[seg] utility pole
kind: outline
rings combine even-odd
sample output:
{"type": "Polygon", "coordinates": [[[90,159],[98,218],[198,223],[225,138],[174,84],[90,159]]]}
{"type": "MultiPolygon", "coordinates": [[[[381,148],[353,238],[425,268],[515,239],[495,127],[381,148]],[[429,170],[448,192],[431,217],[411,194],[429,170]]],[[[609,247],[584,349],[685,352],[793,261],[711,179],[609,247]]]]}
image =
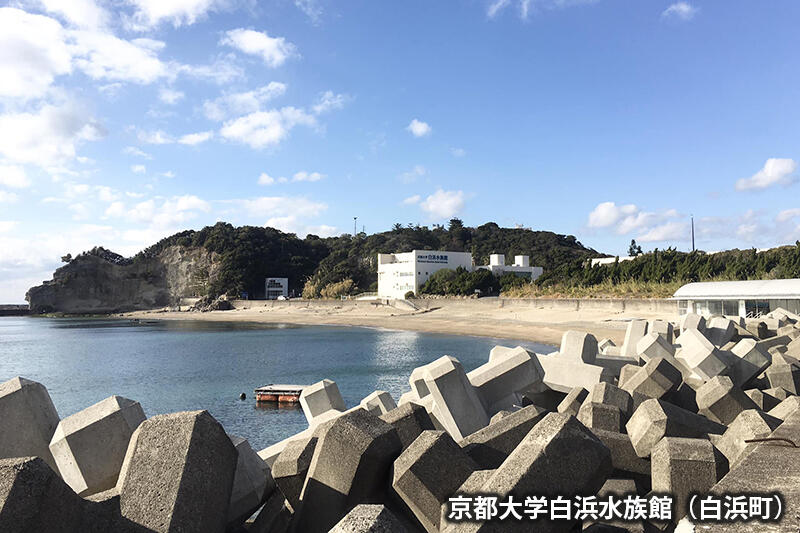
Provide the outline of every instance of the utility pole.
{"type": "Polygon", "coordinates": [[[696,251],[695,250],[695,237],[694,224],[693,215],[691,215],[691,228],[692,248],[692,252],[696,251]]]}
{"type": "Polygon", "coordinates": [[[355,238],[357,234],[357,218],[358,218],[357,216],[352,218],[354,218],[354,230],[353,237],[355,238]]]}

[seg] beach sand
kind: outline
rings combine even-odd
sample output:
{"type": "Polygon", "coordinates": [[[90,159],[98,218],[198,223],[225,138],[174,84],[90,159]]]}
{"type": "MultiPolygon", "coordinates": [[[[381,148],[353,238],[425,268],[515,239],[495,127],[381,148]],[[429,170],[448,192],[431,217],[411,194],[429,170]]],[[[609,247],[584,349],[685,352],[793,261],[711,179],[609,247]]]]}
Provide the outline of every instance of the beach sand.
{"type": "Polygon", "coordinates": [[[398,307],[367,301],[299,301],[276,302],[258,301],[234,301],[235,309],[226,311],[196,312],[158,310],[133,312],[120,315],[127,318],[181,320],[232,321],[286,324],[360,326],[401,330],[524,340],[558,346],[565,330],[577,330],[591,333],[598,339],[609,338],[618,345],[622,344],[627,324],[633,318],[676,320],[676,314],[651,311],[622,312],[605,309],[581,309],[545,308],[533,306],[505,305],[498,299],[475,300],[432,300],[424,303],[429,309],[413,310],[400,303],[398,307]]]}

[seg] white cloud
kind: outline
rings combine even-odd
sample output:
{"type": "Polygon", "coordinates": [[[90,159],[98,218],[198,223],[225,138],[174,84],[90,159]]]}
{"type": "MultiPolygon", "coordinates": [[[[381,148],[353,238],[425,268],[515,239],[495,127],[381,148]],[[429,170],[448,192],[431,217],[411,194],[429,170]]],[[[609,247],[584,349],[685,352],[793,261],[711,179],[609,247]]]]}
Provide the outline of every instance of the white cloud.
{"type": "Polygon", "coordinates": [[[321,180],[327,176],[318,172],[313,172],[299,171],[293,175],[292,181],[297,182],[315,182],[321,180]]]}
{"type": "Polygon", "coordinates": [[[466,154],[466,152],[463,148],[459,148],[455,147],[450,149],[451,155],[458,158],[464,157],[466,154]]]}
{"type": "Polygon", "coordinates": [[[153,27],[163,22],[171,23],[176,28],[185,25],[190,25],[205,17],[208,12],[225,7],[228,2],[221,0],[127,0],[137,9],[130,24],[133,29],[142,30],[153,27]]]}
{"type": "Polygon", "coordinates": [[[320,202],[316,202],[303,197],[294,197],[276,196],[274,197],[259,197],[235,201],[239,205],[251,216],[264,218],[273,217],[285,217],[290,216],[307,218],[317,216],[327,209],[327,204],[320,202]]]}
{"type": "Polygon", "coordinates": [[[160,145],[173,143],[174,141],[169,135],[162,130],[157,130],[153,131],[140,131],[137,133],[137,137],[141,143],[160,145]]]}
{"type": "Polygon", "coordinates": [[[19,166],[7,165],[0,165],[0,186],[4,186],[12,188],[24,188],[29,187],[31,183],[25,172],[24,168],[19,166]]]}
{"type": "Polygon", "coordinates": [[[410,171],[403,172],[399,176],[400,181],[407,184],[415,182],[419,178],[427,174],[427,171],[425,167],[421,165],[415,165],[410,171]]]}
{"type": "Polygon", "coordinates": [[[328,237],[335,236],[337,232],[337,227],[326,225],[308,225],[299,220],[297,216],[289,215],[287,216],[269,218],[264,225],[267,227],[271,227],[287,233],[293,233],[302,238],[309,234],[313,234],[322,237],[328,237]]]}
{"type": "Polygon", "coordinates": [[[634,216],[639,212],[638,208],[632,204],[618,206],[613,202],[604,202],[597,205],[593,211],[589,215],[588,226],[597,228],[608,227],[613,225],[624,218],[634,216]]]}
{"type": "Polygon", "coordinates": [[[697,13],[698,9],[687,2],[683,1],[679,1],[672,4],[662,12],[662,17],[667,18],[676,18],[682,20],[691,20],[697,13]]]}
{"type": "Polygon", "coordinates": [[[323,13],[323,9],[319,4],[317,0],[294,0],[295,6],[305,13],[313,22],[318,22],[321,17],[323,13]]]}
{"type": "Polygon", "coordinates": [[[463,209],[465,200],[465,195],[463,191],[446,191],[439,188],[435,193],[429,196],[419,204],[421,209],[432,217],[438,219],[453,217],[463,209]]]}
{"type": "Polygon", "coordinates": [[[278,144],[287,137],[292,129],[297,125],[316,126],[315,118],[301,109],[293,107],[283,107],[285,108],[255,112],[224,123],[219,134],[226,139],[246,144],[253,148],[258,149],[278,144]]]}
{"type": "Polygon", "coordinates": [[[414,118],[411,122],[406,128],[413,136],[418,138],[430,135],[433,129],[427,123],[414,118]]]}
{"type": "Polygon", "coordinates": [[[258,179],[257,183],[260,185],[272,185],[276,183],[276,179],[272,177],[265,173],[261,173],[258,179]]]}
{"type": "Polygon", "coordinates": [[[421,196],[417,194],[409,197],[405,198],[402,203],[404,205],[414,205],[419,203],[421,199],[421,196]]]}
{"type": "Polygon", "coordinates": [[[646,242],[669,240],[682,240],[686,235],[687,222],[680,220],[681,216],[675,209],[669,209],[656,212],[643,211],[634,204],[618,205],[614,202],[604,202],[597,205],[589,215],[587,225],[591,228],[613,228],[616,234],[625,235],[633,232],[637,233],[636,239],[646,242]]]}
{"type": "Polygon", "coordinates": [[[186,65],[184,64],[172,66],[177,73],[185,74],[192,77],[211,81],[221,85],[226,84],[236,79],[240,79],[245,77],[244,69],[235,63],[235,56],[232,54],[215,59],[213,63],[204,65],[186,65]]]}
{"type": "Polygon", "coordinates": [[[46,16],[31,14],[18,9],[5,7],[0,9],[0,81],[0,96],[28,99],[43,96],[57,76],[71,72],[71,54],[66,44],[64,31],[61,25],[55,20],[46,16]]]}
{"type": "Polygon", "coordinates": [[[8,233],[19,225],[19,222],[15,221],[0,221],[0,233],[8,233]]]}
{"type": "Polygon", "coordinates": [[[225,94],[213,100],[206,100],[203,104],[203,109],[205,116],[212,120],[222,121],[228,118],[255,112],[261,110],[263,104],[285,93],[287,86],[282,83],[273,81],[266,85],[252,91],[225,94]]]}
{"type": "Polygon", "coordinates": [[[128,146],[122,150],[126,154],[139,157],[146,159],[152,159],[152,156],[138,148],[133,146],[128,146]]]}
{"type": "Polygon", "coordinates": [[[736,189],[741,191],[745,190],[764,189],[774,185],[783,184],[790,184],[793,180],[793,175],[798,167],[798,163],[792,159],[780,158],[770,158],[766,162],[763,168],[758,172],[749,178],[745,178],[739,179],[736,183],[736,189]]]}
{"type": "Polygon", "coordinates": [[[110,17],[109,13],[94,0],[40,0],[46,11],[60,16],[72,25],[83,28],[98,28],[106,25],[110,17]]]}
{"type": "Polygon", "coordinates": [[[170,105],[174,105],[185,97],[185,95],[183,92],[169,88],[162,88],[159,92],[159,100],[164,103],[170,105]]]}
{"type": "Polygon", "coordinates": [[[690,230],[689,223],[682,221],[671,221],[652,227],[637,237],[637,241],[646,242],[675,241],[684,241],[690,239],[690,230]]]}
{"type": "Polygon", "coordinates": [[[98,140],[104,133],[101,127],[80,107],[68,102],[58,106],[47,104],[32,112],[10,113],[0,114],[0,154],[11,161],[36,164],[44,166],[57,164],[75,158],[78,145],[85,141],[98,140]]]}
{"type": "Polygon", "coordinates": [[[776,222],[785,222],[793,219],[800,216],[800,208],[795,208],[791,209],[780,211],[776,217],[776,222]]]}
{"type": "Polygon", "coordinates": [[[131,167],[131,171],[136,174],[142,174],[146,173],[146,166],[144,165],[138,164],[136,165],[132,165],[131,167]]]}
{"type": "Polygon", "coordinates": [[[341,109],[349,98],[347,95],[341,94],[335,94],[330,90],[325,92],[318,98],[317,102],[313,105],[312,109],[315,114],[321,114],[333,110],[341,109]]]}
{"type": "Polygon", "coordinates": [[[119,38],[109,33],[94,31],[79,30],[70,32],[73,42],[70,48],[73,53],[75,65],[95,80],[104,80],[130,82],[141,84],[148,84],[170,75],[169,67],[159,59],[157,54],[164,46],[164,42],[147,39],[137,39],[130,41],[119,38]]]}
{"type": "Polygon", "coordinates": [[[493,0],[490,4],[487,10],[487,15],[489,18],[493,18],[510,4],[510,0],[493,0]]]}
{"type": "Polygon", "coordinates": [[[161,173],[161,176],[165,177],[170,179],[175,177],[176,175],[174,172],[170,171],[165,171],[161,173]]]}
{"type": "Polygon", "coordinates": [[[180,144],[193,146],[194,145],[200,144],[209,140],[213,137],[213,131],[206,131],[204,132],[200,132],[189,134],[184,135],[178,139],[178,143],[180,144]]]}
{"type": "Polygon", "coordinates": [[[198,212],[208,212],[212,209],[209,203],[194,195],[184,195],[165,199],[150,199],[134,204],[129,208],[121,201],[113,202],[105,211],[106,216],[112,218],[123,218],[129,222],[141,224],[148,224],[153,228],[171,228],[178,224],[183,224],[196,217],[198,212]]]}
{"type": "Polygon", "coordinates": [[[242,28],[226,31],[225,37],[220,40],[220,44],[230,46],[239,50],[244,53],[261,57],[266,65],[273,68],[281,66],[286,60],[298,54],[295,46],[282,37],[270,37],[267,33],[242,28]]]}
{"type": "Polygon", "coordinates": [[[0,190],[0,203],[16,203],[20,198],[14,193],[3,190],[0,190]]]}

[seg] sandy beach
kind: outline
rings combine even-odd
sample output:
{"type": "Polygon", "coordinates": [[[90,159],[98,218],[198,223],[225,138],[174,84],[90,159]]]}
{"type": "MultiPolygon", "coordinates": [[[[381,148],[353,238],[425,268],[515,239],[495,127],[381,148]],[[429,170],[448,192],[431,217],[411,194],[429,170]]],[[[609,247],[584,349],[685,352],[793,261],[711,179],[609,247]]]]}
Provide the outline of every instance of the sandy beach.
{"type": "Polygon", "coordinates": [[[395,306],[369,301],[306,301],[300,302],[234,301],[235,309],[226,311],[194,312],[157,310],[126,313],[119,315],[127,318],[179,320],[238,321],[284,324],[361,326],[424,332],[480,336],[524,340],[553,345],[558,345],[564,332],[568,330],[578,330],[592,333],[598,339],[609,338],[619,345],[623,340],[627,322],[634,318],[675,320],[676,314],[654,310],[621,311],[610,309],[577,309],[512,305],[497,299],[476,300],[432,300],[424,303],[425,308],[415,310],[402,304],[395,306]]]}

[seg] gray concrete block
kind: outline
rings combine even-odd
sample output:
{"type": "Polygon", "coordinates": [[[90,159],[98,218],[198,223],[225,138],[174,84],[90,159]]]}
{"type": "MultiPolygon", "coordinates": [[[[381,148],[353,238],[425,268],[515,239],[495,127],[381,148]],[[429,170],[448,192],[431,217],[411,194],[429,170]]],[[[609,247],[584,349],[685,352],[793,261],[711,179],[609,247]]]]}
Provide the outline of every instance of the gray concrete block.
{"type": "Polygon", "coordinates": [[[360,406],[367,411],[377,416],[384,414],[398,406],[390,394],[386,391],[375,391],[366,397],[360,402],[360,406]]]}
{"type": "Polygon", "coordinates": [[[734,322],[726,318],[717,316],[709,319],[706,324],[706,329],[704,333],[707,339],[713,344],[718,347],[721,347],[731,341],[736,333],[736,328],[734,322]]]}
{"type": "Polygon", "coordinates": [[[334,381],[325,379],[312,385],[305,387],[300,396],[300,403],[307,420],[312,425],[314,418],[331,410],[344,411],[346,408],[338,387],[334,381]]]}
{"type": "Polygon", "coordinates": [[[501,420],[507,416],[511,415],[513,411],[507,410],[501,410],[496,413],[490,418],[490,422],[489,425],[490,425],[501,420]]]}
{"type": "Polygon", "coordinates": [[[470,457],[483,469],[497,468],[513,451],[522,440],[530,431],[547,413],[545,409],[532,405],[510,414],[463,439],[459,444],[470,457]]]}
{"type": "MultiPolygon", "coordinates": [[[[625,532],[630,533],[644,533],[644,525],[641,520],[635,521],[602,521],[584,520],[582,532],[609,533],[625,532]]],[[[611,496],[618,497],[622,495],[630,495],[637,494],[636,482],[632,479],[615,478],[611,478],[606,481],[597,494],[598,499],[602,501],[611,496]]]]}
{"type": "Polygon", "coordinates": [[[355,507],[330,530],[330,533],[411,533],[401,521],[388,509],[384,506],[379,504],[360,504],[355,507]]]}
{"type": "Polygon", "coordinates": [[[709,433],[722,434],[727,428],[723,425],[664,401],[655,399],[651,399],[642,403],[634,413],[626,425],[627,432],[638,456],[643,457],[649,456],[654,446],[664,437],[705,438],[709,433]]]}
{"type": "Polygon", "coordinates": [[[766,370],[766,376],[772,388],[780,387],[786,390],[790,393],[796,395],[800,392],[800,368],[792,359],[780,354],[774,353],[772,356],[772,363],[766,370]]]}
{"type": "Polygon", "coordinates": [[[617,383],[620,388],[625,388],[625,383],[634,375],[638,372],[641,367],[637,364],[626,364],[621,368],[617,383]]]}
{"type": "Polygon", "coordinates": [[[658,357],[667,358],[672,359],[675,354],[675,349],[673,345],[665,340],[665,338],[654,332],[651,332],[642,337],[636,345],[635,356],[638,360],[646,363],[652,359],[658,357]]]}
{"type": "Polygon", "coordinates": [[[775,407],[768,412],[769,415],[779,419],[784,420],[797,410],[800,409],[800,396],[789,396],[775,407]]]}
{"type": "Polygon", "coordinates": [[[664,320],[656,319],[648,322],[648,333],[655,333],[662,337],[668,344],[672,344],[674,337],[674,327],[672,323],[664,320]]]}
{"type": "Polygon", "coordinates": [[[441,507],[448,499],[479,467],[446,432],[436,431],[426,431],[395,459],[393,467],[392,490],[403,502],[427,532],[436,533],[440,528],[441,507]]]}
{"type": "Polygon", "coordinates": [[[540,356],[539,360],[545,372],[544,383],[552,390],[568,394],[575,387],[582,387],[588,390],[598,383],[603,382],[613,382],[615,377],[613,372],[601,366],[584,363],[576,358],[562,357],[561,352],[540,356]]]}
{"type": "Polygon", "coordinates": [[[104,491],[115,487],[131,436],[140,423],[146,418],[142,408],[138,402],[118,396],[112,396],[62,420],[57,427],[49,446],[62,478],[78,495],[85,496],[104,491]]]}
{"type": "Polygon", "coordinates": [[[392,425],[396,430],[404,449],[408,447],[423,431],[436,429],[430,417],[425,408],[415,403],[408,403],[400,406],[380,416],[382,420],[392,425]]]}
{"type": "MultiPolygon", "coordinates": [[[[429,395],[429,391],[427,386],[425,383],[424,370],[427,365],[423,365],[414,369],[409,376],[409,383],[412,392],[416,394],[417,399],[422,399],[429,395]]],[[[490,357],[491,359],[491,352],[490,357]]]]}
{"type": "MultiPolygon", "coordinates": [[[[510,494],[517,496],[538,494],[555,495],[595,494],[602,486],[612,470],[611,454],[607,447],[573,416],[557,413],[550,413],[533,428],[507,459],[480,488],[479,494],[497,494],[502,500],[510,494]]],[[[531,531],[544,532],[568,530],[576,525],[566,521],[558,522],[539,519],[535,521],[509,522],[462,523],[449,526],[446,531],[531,531]]]]}
{"type": "Polygon", "coordinates": [[[750,409],[741,412],[717,441],[715,445],[727,459],[731,468],[735,465],[747,446],[746,440],[768,437],[782,421],[782,420],[754,409],[750,409]]]}
{"type": "Polygon", "coordinates": [[[758,389],[750,389],[743,391],[756,405],[759,410],[766,412],[777,406],[781,402],[778,399],[766,392],[758,389]]]}
{"type": "Polygon", "coordinates": [[[635,450],[628,435],[623,433],[597,429],[591,430],[599,440],[610,450],[613,468],[617,471],[639,476],[650,476],[650,461],[637,455],[635,450]]]}
{"type": "Polygon", "coordinates": [[[579,409],[589,394],[588,390],[583,387],[573,387],[559,405],[557,408],[557,412],[577,416],[579,409]]]}
{"type": "Polygon", "coordinates": [[[571,361],[576,363],[580,362],[588,364],[593,363],[598,354],[598,348],[596,338],[592,335],[588,333],[570,330],[563,333],[560,346],[559,353],[562,359],[571,361]]]}
{"type": "Polygon", "coordinates": [[[647,333],[648,324],[646,320],[631,320],[627,326],[621,353],[622,356],[634,359],[638,357],[638,352],[637,348],[640,341],[647,333]]]}
{"type": "Polygon", "coordinates": [[[730,378],[726,376],[717,376],[707,382],[697,390],[696,400],[698,407],[698,414],[725,425],[729,424],[743,411],[747,409],[757,409],[755,403],[739,388],[735,386],[730,378]]]}
{"type": "Polygon", "coordinates": [[[389,424],[362,409],[338,417],[319,437],[301,495],[302,511],[297,519],[298,530],[313,533],[327,531],[343,517],[354,506],[361,503],[373,503],[381,501],[389,480],[391,465],[402,449],[402,444],[395,429],[389,424]]]}
{"type": "Polygon", "coordinates": [[[0,385],[0,458],[35,456],[41,457],[52,469],[58,470],[49,448],[49,444],[59,422],[58,415],[46,388],[39,383],[20,377],[16,377],[0,385]]]}
{"type": "Polygon", "coordinates": [[[280,491],[273,491],[263,505],[253,523],[245,530],[249,533],[287,533],[291,528],[293,516],[290,506],[280,491]]]}
{"type": "Polygon", "coordinates": [[[726,371],[727,366],[722,359],[721,355],[717,348],[701,333],[694,329],[688,329],[683,332],[679,338],[681,348],[676,353],[675,357],[687,366],[700,377],[705,380],[710,379],[726,371]]]}
{"type": "Polygon", "coordinates": [[[693,313],[687,313],[681,317],[680,325],[680,329],[681,335],[688,329],[692,329],[696,330],[700,332],[704,332],[706,328],[706,321],[704,317],[700,315],[693,313]]]}
{"type": "Polygon", "coordinates": [[[275,489],[275,483],[266,464],[253,450],[247,439],[236,436],[229,436],[237,452],[237,461],[228,509],[228,528],[241,525],[248,518],[264,503],[264,499],[275,489]]]}
{"type": "Polygon", "coordinates": [[[618,406],[586,401],[582,404],[578,413],[577,419],[588,428],[595,429],[600,429],[610,431],[620,431],[623,424],[623,420],[624,416],[618,406]]]}
{"type": "Polygon", "coordinates": [[[751,379],[757,376],[769,366],[771,359],[768,354],[762,351],[756,340],[747,338],[741,340],[731,349],[731,353],[734,355],[731,376],[734,384],[741,387],[748,383],[751,379]]]}
{"type": "Polygon", "coordinates": [[[467,378],[475,389],[487,413],[491,415],[502,409],[507,409],[520,402],[519,393],[530,391],[539,391],[545,388],[543,384],[544,371],[536,354],[529,352],[520,346],[493,356],[491,360],[467,374],[467,378]]]}
{"type": "Polygon", "coordinates": [[[713,445],[707,439],[667,437],[659,442],[653,449],[651,457],[651,476],[653,493],[668,493],[674,496],[674,519],[679,519],[687,514],[689,496],[694,493],[706,493],[717,482],[717,462],[713,445]]]}
{"type": "Polygon", "coordinates": [[[300,497],[317,443],[318,438],[313,436],[307,438],[299,439],[289,442],[273,463],[271,470],[271,475],[276,485],[289,505],[290,509],[294,510],[299,509],[300,497]]]}
{"type": "Polygon", "coordinates": [[[120,507],[123,517],[138,525],[157,531],[194,531],[221,532],[225,530],[237,460],[236,449],[220,424],[206,410],[155,416],[141,423],[132,436],[120,474],[117,487],[120,494],[120,507]]]}
{"type": "Polygon", "coordinates": [[[789,397],[793,395],[788,391],[780,387],[774,387],[770,388],[764,389],[764,392],[776,398],[780,401],[782,401],[789,397]]]}
{"type": "Polygon", "coordinates": [[[479,398],[475,389],[470,382],[460,362],[453,357],[445,356],[425,366],[423,372],[425,384],[434,400],[437,409],[434,412],[439,421],[455,440],[460,440],[477,430],[488,425],[489,418],[479,398]]]}
{"type": "Polygon", "coordinates": [[[618,407],[623,416],[623,420],[627,420],[633,410],[633,401],[631,395],[626,391],[610,383],[605,382],[596,384],[590,391],[583,403],[594,403],[611,405],[618,407]]]}
{"type": "Polygon", "coordinates": [[[681,374],[679,370],[664,357],[659,356],[650,359],[644,366],[640,368],[623,383],[622,388],[630,394],[637,393],[653,398],[660,398],[669,393],[677,389],[681,382],[681,374]]]}

